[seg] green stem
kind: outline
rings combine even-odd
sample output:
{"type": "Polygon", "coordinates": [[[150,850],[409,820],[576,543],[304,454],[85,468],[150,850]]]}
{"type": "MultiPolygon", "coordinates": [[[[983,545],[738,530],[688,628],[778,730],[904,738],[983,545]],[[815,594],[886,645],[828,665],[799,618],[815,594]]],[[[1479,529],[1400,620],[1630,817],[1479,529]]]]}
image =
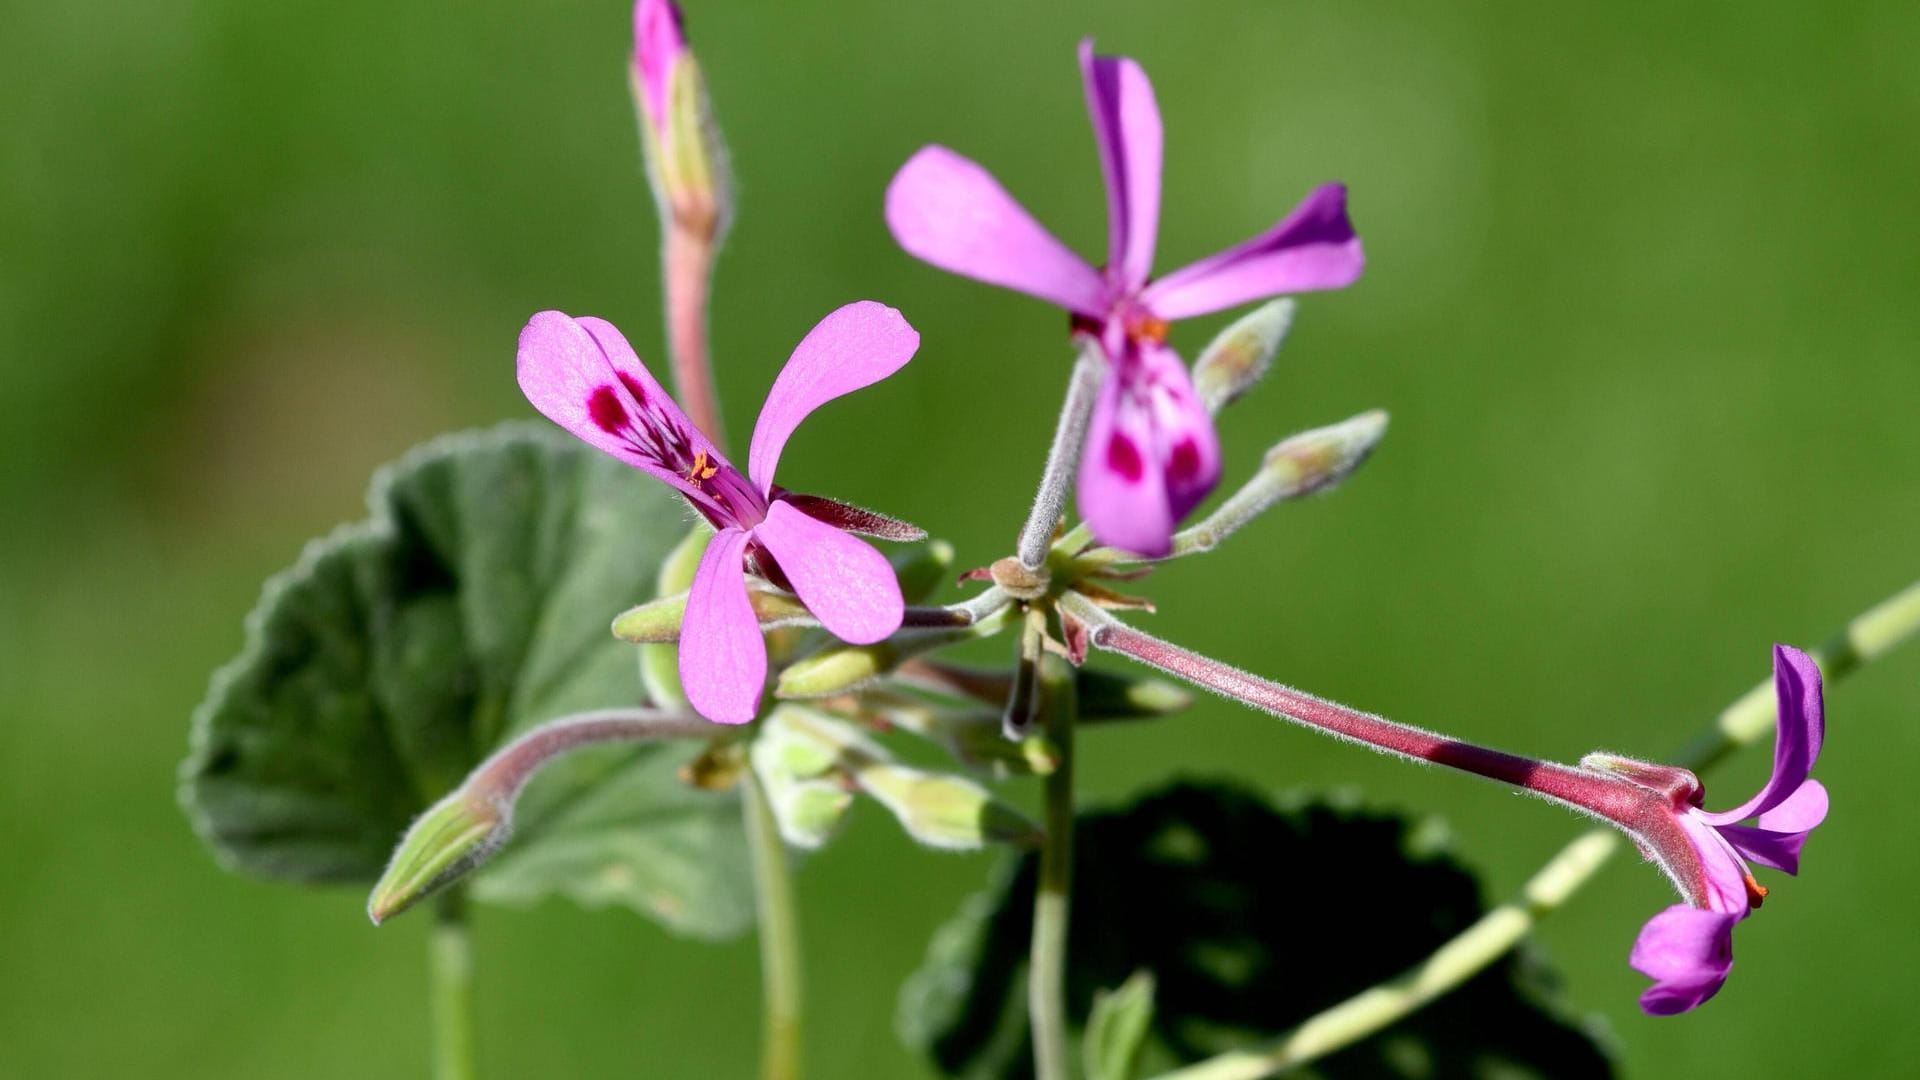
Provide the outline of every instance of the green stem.
{"type": "MultiPolygon", "coordinates": [[[[1530,878],[1515,898],[1495,907],[1412,969],[1321,1012],[1273,1042],[1257,1049],[1229,1052],[1161,1076],[1158,1080],[1256,1080],[1298,1067],[1346,1047],[1388,1027],[1466,982],[1517,945],[1540,920],[1558,908],[1594,875],[1622,845],[1617,832],[1598,827],[1572,841],[1530,878]]],[[[1920,582],[1856,617],[1812,654],[1829,682],[1837,681],[1920,633],[1920,582]]],[[[1676,757],[1678,764],[1698,772],[1714,766],[1736,749],[1764,738],[1777,722],[1773,681],[1768,677],[1724,710],[1706,735],[1676,757]]]]}
{"type": "Polygon", "coordinates": [[[801,1075],[801,1055],[803,995],[801,956],[789,856],[757,776],[749,768],[741,779],[747,836],[755,879],[763,989],[763,1044],[761,1077],[765,1080],[794,1080],[801,1075]]]}
{"type": "Polygon", "coordinates": [[[1059,765],[1044,781],[1045,832],[1039,856],[1039,872],[1031,937],[1028,990],[1037,1080],[1068,1080],[1071,1071],[1065,994],[1074,821],[1073,794],[1073,736],[1076,717],[1075,684],[1072,669],[1062,658],[1049,654],[1042,658],[1041,705],[1048,735],[1057,748],[1059,765]]]}
{"type": "Polygon", "coordinates": [[[433,1074],[436,1080],[473,1080],[477,1075],[474,1022],[474,966],[464,889],[454,888],[443,894],[437,902],[435,920],[430,941],[431,1001],[433,1040],[433,1074]]]}

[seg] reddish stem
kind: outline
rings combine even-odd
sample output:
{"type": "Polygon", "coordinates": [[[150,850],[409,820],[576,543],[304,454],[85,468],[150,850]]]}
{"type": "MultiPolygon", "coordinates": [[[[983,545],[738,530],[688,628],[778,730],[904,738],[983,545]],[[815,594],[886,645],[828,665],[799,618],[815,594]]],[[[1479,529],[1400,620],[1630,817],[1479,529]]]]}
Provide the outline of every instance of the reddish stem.
{"type": "Polygon", "coordinates": [[[1511,785],[1629,829],[1644,828],[1650,803],[1658,795],[1625,779],[1485,748],[1353,709],[1250,674],[1111,620],[1093,626],[1092,644],[1132,658],[1270,714],[1401,757],[1436,764],[1511,785]]]}
{"type": "Polygon", "coordinates": [[[664,245],[664,267],[668,340],[678,399],[688,417],[716,445],[724,446],[708,351],[708,311],[710,282],[716,245],[711,230],[698,232],[670,219],[664,245]]]}

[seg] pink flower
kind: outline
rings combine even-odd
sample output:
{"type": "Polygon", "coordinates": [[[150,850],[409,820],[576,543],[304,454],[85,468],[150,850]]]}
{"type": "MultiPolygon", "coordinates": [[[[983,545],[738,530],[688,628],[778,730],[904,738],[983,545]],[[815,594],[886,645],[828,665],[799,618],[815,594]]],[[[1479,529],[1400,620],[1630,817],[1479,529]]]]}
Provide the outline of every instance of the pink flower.
{"type": "Polygon", "coordinates": [[[941,268],[1057,303],[1072,313],[1075,330],[1099,337],[1113,370],[1102,389],[1081,463],[1079,499],[1081,514],[1103,542],[1151,556],[1167,552],[1175,523],[1203,500],[1219,480],[1219,448],[1209,415],[1195,395],[1185,365],[1165,342],[1170,322],[1281,294],[1341,288],[1356,280],[1364,265],[1360,243],[1345,214],[1345,187],[1324,185],[1271,229],[1247,242],[1158,279],[1150,279],[1158,223],[1163,132],[1151,83],[1132,59],[1095,56],[1089,39],[1080,45],[1080,61],[1107,193],[1110,226],[1107,264],[1097,271],[1039,225],[980,165],[942,146],[925,146],[903,166],[887,190],[886,217],[896,239],[909,253],[941,268]]]}
{"type": "Polygon", "coordinates": [[[1773,653],[1778,715],[1773,772],[1764,788],[1741,806],[1714,814],[1702,809],[1704,790],[1691,772],[1591,754],[1584,764],[1625,776],[1669,796],[1667,814],[1640,833],[1641,844],[1677,884],[1686,903],[1670,907],[1646,922],[1631,952],[1630,965],[1656,981],[1639,1000],[1650,1016],[1688,1012],[1716,995],[1732,968],[1732,929],[1759,907],[1769,891],[1755,880],[1748,863],[1797,874],[1800,851],[1810,831],[1824,820],[1830,803],[1825,788],[1808,777],[1824,741],[1824,719],[1821,676],[1815,661],[1797,649],[1776,645],[1773,653]],[[1740,824],[1757,817],[1755,825],[1740,824]]]}
{"type": "Polygon", "coordinates": [[[520,387],[541,413],[591,445],[673,486],[715,527],[690,589],[679,645],[679,670],[688,701],[704,718],[723,723],[745,723],[757,715],[768,663],[761,629],[749,599],[743,571],[750,563],[762,576],[794,592],[826,629],[850,643],[878,642],[900,628],[903,599],[890,564],[877,550],[809,512],[819,501],[792,497],[772,483],[776,465],[787,439],[807,415],[828,401],[886,378],[901,368],[916,352],[920,338],[896,309],[865,300],[845,306],[826,316],[798,345],[767,396],[751,439],[747,474],[743,476],[683,414],[611,323],[549,311],[535,315],[520,335],[517,364],[520,387]]]}

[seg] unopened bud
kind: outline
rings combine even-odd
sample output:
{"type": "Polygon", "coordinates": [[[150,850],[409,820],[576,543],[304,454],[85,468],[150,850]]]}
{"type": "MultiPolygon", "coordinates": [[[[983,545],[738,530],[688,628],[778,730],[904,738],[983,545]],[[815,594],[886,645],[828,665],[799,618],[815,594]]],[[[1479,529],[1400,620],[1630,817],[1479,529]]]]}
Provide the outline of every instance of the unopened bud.
{"type": "Polygon", "coordinates": [[[783,839],[790,845],[809,851],[819,848],[836,832],[853,800],[853,793],[838,781],[839,750],[831,741],[820,739],[792,722],[794,712],[790,706],[775,709],[762,725],[751,750],[752,767],[767,795],[768,803],[783,839]]]}
{"type": "Polygon", "coordinates": [[[370,896],[367,912],[375,925],[407,909],[480,864],[507,841],[512,829],[507,811],[490,800],[457,791],[427,810],[410,826],[370,896]]]}
{"type": "Polygon", "coordinates": [[[1210,413],[1215,413],[1247,391],[1266,374],[1291,325],[1296,307],[1292,299],[1278,299],[1261,306],[1223,330],[1200,355],[1192,374],[1195,390],[1210,413]]]}
{"type": "Polygon", "coordinates": [[[1323,490],[1342,482],[1366,461],[1385,434],[1390,419],[1384,410],[1371,410],[1341,423],[1295,435],[1283,441],[1267,453],[1263,468],[1279,480],[1280,498],[1293,498],[1323,490]]]}
{"type": "Polygon", "coordinates": [[[810,743],[831,753],[834,765],[828,775],[843,775],[859,789],[886,807],[916,841],[934,847],[956,850],[976,849],[990,843],[1031,844],[1040,837],[1036,826],[977,783],[955,775],[927,771],[897,763],[886,749],[847,723],[807,707],[785,706],[769,718],[767,727],[780,729],[767,753],[768,768],[761,768],[761,746],[755,745],[755,765],[762,776],[782,777],[793,764],[805,768],[818,762],[806,752],[794,759],[793,743],[810,743]]]}
{"type": "MultiPolygon", "coordinates": [[[[674,643],[678,641],[688,596],[683,593],[648,602],[631,609],[616,618],[612,625],[612,633],[623,640],[643,644],[674,643]]],[[[788,593],[749,586],[748,599],[764,630],[811,619],[812,615],[797,598],[788,593]]]]}
{"type": "Polygon", "coordinates": [[[921,632],[904,633],[871,645],[835,645],[801,659],[782,671],[775,687],[776,696],[784,698],[817,698],[849,692],[893,671],[899,664],[913,656],[963,641],[990,636],[1005,628],[1015,615],[1014,605],[1006,605],[967,625],[921,632]]]}
{"type": "Polygon", "coordinates": [[[723,233],[730,215],[731,197],[725,150],[714,123],[704,79],[685,38],[680,10],[672,0],[639,0],[634,11],[635,46],[631,76],[648,172],[664,217],[673,225],[710,241],[723,233]]]}
{"type": "Polygon", "coordinates": [[[1042,836],[1037,826],[976,783],[955,775],[926,772],[903,765],[874,763],[858,771],[854,778],[861,788],[890,809],[910,836],[926,846],[952,850],[973,850],[994,842],[1027,846],[1035,845],[1042,836]]]}
{"type": "Polygon", "coordinates": [[[1341,423],[1293,435],[1268,451],[1260,471],[1201,523],[1176,535],[1175,554],[1188,554],[1209,549],[1278,502],[1294,499],[1332,488],[1364,464],[1385,433],[1389,418],[1383,410],[1372,410],[1341,423]]]}

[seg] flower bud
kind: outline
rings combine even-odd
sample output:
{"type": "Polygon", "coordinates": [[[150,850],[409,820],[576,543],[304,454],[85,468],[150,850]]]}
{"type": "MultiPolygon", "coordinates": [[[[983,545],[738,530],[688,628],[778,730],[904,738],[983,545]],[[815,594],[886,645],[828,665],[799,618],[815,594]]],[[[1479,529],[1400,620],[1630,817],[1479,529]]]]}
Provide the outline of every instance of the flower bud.
{"type": "Polygon", "coordinates": [[[791,846],[805,850],[819,849],[839,827],[853,800],[853,793],[838,781],[839,754],[833,743],[812,737],[789,721],[793,714],[791,707],[776,708],[763,724],[751,750],[752,765],[767,795],[768,804],[783,839],[791,846]]]}
{"type": "Polygon", "coordinates": [[[512,826],[507,811],[492,800],[457,790],[416,819],[394,852],[385,871],[371,893],[366,911],[375,925],[407,909],[482,863],[508,839],[512,826]]]}
{"type": "Polygon", "coordinates": [[[1245,393],[1266,374],[1291,325],[1296,306],[1292,299],[1278,299],[1257,308],[1222,331],[1201,354],[1192,372],[1194,388],[1208,411],[1215,413],[1245,393]]]}
{"type": "Polygon", "coordinates": [[[1296,434],[1269,450],[1260,471],[1199,524],[1175,536],[1176,555],[1209,550],[1227,536],[1279,502],[1303,497],[1335,486],[1364,464],[1385,433],[1389,418],[1383,410],[1373,410],[1337,424],[1296,434]]]}
{"type": "Polygon", "coordinates": [[[1086,720],[1117,720],[1150,719],[1183,711],[1193,705],[1193,693],[1167,681],[1133,673],[1083,667],[1077,671],[1078,711],[1086,720]]]}
{"type": "Polygon", "coordinates": [[[1042,836],[1037,826],[979,785],[956,775],[929,772],[893,763],[875,763],[855,773],[856,783],[892,812],[910,836],[926,846],[952,850],[973,850],[991,843],[1009,843],[1024,846],[1035,845],[1042,836]]]}
{"type": "Polygon", "coordinates": [[[714,239],[723,233],[730,214],[731,196],[725,150],[713,121],[704,79],[686,40],[680,10],[672,0],[639,0],[634,11],[635,46],[631,76],[648,173],[665,221],[704,239],[714,239]]]}
{"type": "Polygon", "coordinates": [[[827,782],[825,776],[840,775],[887,808],[912,838],[925,845],[952,850],[970,850],[992,843],[1032,844],[1040,837],[1037,827],[978,784],[958,776],[927,771],[897,763],[886,749],[847,723],[806,707],[782,706],[769,719],[754,750],[756,770],[773,781],[827,782]],[[831,767],[814,772],[824,754],[831,758],[831,767]]]}

